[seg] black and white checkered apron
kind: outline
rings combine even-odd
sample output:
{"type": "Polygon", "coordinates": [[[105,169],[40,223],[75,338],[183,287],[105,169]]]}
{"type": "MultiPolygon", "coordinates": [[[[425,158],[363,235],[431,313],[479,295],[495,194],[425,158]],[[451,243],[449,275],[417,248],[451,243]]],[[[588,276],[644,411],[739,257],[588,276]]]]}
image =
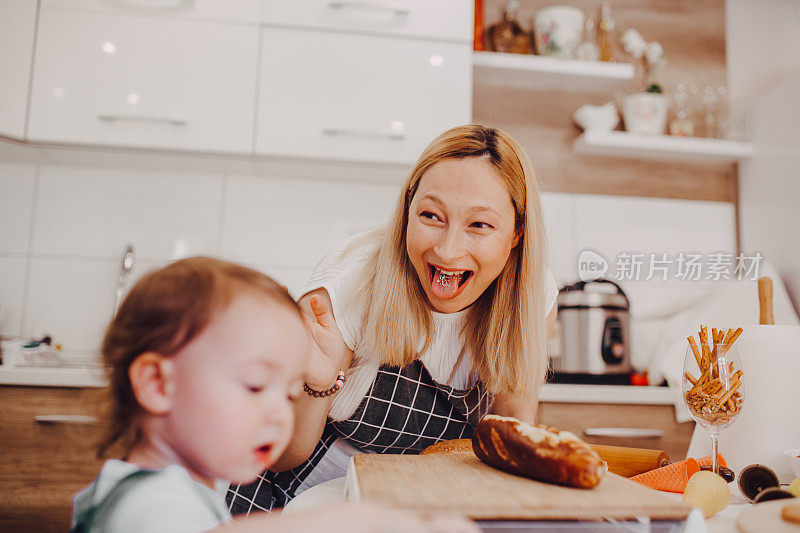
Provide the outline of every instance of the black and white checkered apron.
{"type": "Polygon", "coordinates": [[[458,390],[436,382],[420,360],[403,367],[381,366],[371,387],[352,416],[344,421],[328,420],[321,438],[309,459],[299,466],[289,471],[277,473],[267,470],[253,483],[246,485],[232,484],[226,496],[232,515],[264,510],[268,511],[285,506],[293,497],[304,480],[319,463],[334,442],[341,438],[367,453],[417,454],[425,448],[439,441],[460,438],[469,438],[478,422],[489,410],[495,398],[480,381],[468,389],[458,390]]]}

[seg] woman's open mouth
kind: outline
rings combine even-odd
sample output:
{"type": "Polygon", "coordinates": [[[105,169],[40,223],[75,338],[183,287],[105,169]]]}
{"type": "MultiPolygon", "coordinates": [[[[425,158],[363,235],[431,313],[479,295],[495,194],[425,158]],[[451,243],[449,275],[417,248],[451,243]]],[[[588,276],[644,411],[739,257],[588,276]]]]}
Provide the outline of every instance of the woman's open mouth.
{"type": "Polygon", "coordinates": [[[445,299],[451,299],[456,297],[460,294],[471,277],[473,272],[469,270],[451,270],[441,268],[429,263],[428,265],[430,277],[431,289],[432,293],[438,298],[445,299]]]}
{"type": "Polygon", "coordinates": [[[271,465],[274,461],[271,451],[272,451],[272,444],[265,444],[255,449],[255,454],[258,461],[266,466],[271,465]]]}

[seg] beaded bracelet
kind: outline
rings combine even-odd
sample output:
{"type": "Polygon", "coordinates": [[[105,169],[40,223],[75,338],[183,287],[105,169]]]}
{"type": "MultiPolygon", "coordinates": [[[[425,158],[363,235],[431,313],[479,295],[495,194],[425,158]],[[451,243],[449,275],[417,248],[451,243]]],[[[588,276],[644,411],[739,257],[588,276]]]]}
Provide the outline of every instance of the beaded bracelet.
{"type": "Polygon", "coordinates": [[[311,389],[308,385],[304,383],[303,390],[307,393],[315,398],[326,397],[336,393],[346,381],[345,372],[340,370],[337,376],[335,384],[329,389],[322,391],[318,391],[311,389]]]}

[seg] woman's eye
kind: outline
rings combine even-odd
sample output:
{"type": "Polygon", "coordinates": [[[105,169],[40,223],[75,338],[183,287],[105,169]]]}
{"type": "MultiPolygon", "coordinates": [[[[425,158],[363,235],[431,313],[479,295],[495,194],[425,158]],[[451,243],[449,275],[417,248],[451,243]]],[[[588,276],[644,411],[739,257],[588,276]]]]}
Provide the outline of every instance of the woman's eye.
{"type": "Polygon", "coordinates": [[[439,220],[441,219],[437,215],[433,213],[428,211],[424,211],[419,215],[425,218],[427,218],[431,220],[439,220]]]}
{"type": "Polygon", "coordinates": [[[471,227],[474,227],[480,229],[494,229],[492,228],[494,227],[487,223],[483,222],[475,222],[471,224],[471,227]]]}

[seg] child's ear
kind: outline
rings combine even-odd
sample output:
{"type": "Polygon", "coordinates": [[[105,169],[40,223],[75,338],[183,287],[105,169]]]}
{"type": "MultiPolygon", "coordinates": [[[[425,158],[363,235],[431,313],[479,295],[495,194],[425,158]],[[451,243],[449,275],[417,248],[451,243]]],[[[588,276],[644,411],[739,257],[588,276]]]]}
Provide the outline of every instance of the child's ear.
{"type": "Polygon", "coordinates": [[[159,415],[166,414],[171,410],[174,387],[173,376],[173,363],[167,358],[154,352],[145,352],[137,357],[130,365],[128,373],[133,392],[139,404],[148,412],[159,415]]]}

